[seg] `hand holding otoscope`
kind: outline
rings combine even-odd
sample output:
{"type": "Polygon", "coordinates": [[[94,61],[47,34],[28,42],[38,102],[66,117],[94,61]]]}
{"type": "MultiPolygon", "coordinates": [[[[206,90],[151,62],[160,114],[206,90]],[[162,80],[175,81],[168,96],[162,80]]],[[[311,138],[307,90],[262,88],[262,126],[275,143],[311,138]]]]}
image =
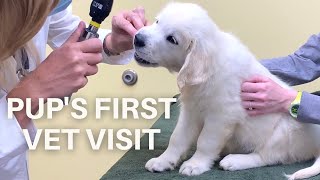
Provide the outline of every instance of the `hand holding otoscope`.
{"type": "MultiPolygon", "coordinates": [[[[133,42],[133,38],[136,32],[141,28],[147,25],[148,23],[145,17],[145,12],[143,7],[139,7],[131,11],[124,11],[114,16],[112,23],[112,35],[107,36],[104,42],[104,52],[108,55],[115,55],[122,52],[132,49],[133,42]],[[106,47],[109,45],[110,47],[106,47]],[[108,50],[112,50],[111,52],[108,50]]],[[[113,0],[93,0],[91,4],[90,11],[90,16],[93,18],[89,25],[84,31],[78,41],[81,42],[93,38],[99,37],[98,31],[100,27],[100,25],[105,19],[109,15],[113,5],[113,0]]]]}
{"type": "MultiPolygon", "coordinates": [[[[89,27],[86,28],[83,33],[79,39],[79,42],[87,40],[93,38],[99,38],[98,30],[99,30],[101,24],[109,15],[112,9],[113,4],[113,0],[93,0],[90,7],[90,12],[89,14],[92,18],[91,23],[90,21],[89,27]]],[[[67,100],[65,100],[65,102],[66,106],[68,103],[66,102],[67,100]]],[[[70,99],[71,95],[70,95],[68,100],[71,100],[70,99]]]]}

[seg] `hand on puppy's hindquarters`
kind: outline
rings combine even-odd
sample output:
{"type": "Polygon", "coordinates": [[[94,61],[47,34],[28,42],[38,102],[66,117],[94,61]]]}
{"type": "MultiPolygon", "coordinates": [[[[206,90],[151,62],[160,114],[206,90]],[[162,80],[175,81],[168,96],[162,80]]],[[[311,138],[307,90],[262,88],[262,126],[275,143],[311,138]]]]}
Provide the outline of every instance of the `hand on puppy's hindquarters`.
{"type": "Polygon", "coordinates": [[[271,79],[266,77],[260,76],[255,76],[245,81],[242,85],[241,91],[242,104],[245,109],[250,116],[254,116],[266,114],[271,113],[275,113],[282,112],[289,113],[288,109],[290,105],[293,101],[297,95],[296,90],[286,89],[282,87],[271,79]]]}

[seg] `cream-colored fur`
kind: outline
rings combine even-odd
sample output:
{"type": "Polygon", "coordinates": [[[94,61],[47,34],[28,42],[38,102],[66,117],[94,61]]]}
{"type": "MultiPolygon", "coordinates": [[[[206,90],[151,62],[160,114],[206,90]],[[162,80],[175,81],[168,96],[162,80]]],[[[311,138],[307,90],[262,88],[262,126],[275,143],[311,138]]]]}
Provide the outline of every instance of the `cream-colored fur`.
{"type": "Polygon", "coordinates": [[[221,156],[226,155],[220,162],[220,166],[225,170],[234,171],[270,165],[292,163],[317,158],[316,162],[313,166],[290,175],[288,179],[301,179],[317,175],[320,171],[320,161],[319,157],[320,143],[320,128],[316,125],[299,123],[288,114],[278,113],[255,117],[249,117],[241,105],[240,92],[241,83],[246,79],[254,75],[261,75],[269,77],[285,88],[290,88],[261,65],[245,46],[233,35],[221,31],[202,8],[194,4],[184,3],[171,3],[158,15],[157,20],[152,26],[141,29],[138,33],[140,45],[135,45],[136,53],[135,57],[140,64],[145,66],[164,67],[173,72],[178,72],[178,85],[181,91],[181,110],[179,120],[171,137],[167,150],[161,155],[148,161],[145,168],[152,172],[161,172],[167,170],[173,170],[184,158],[192,144],[196,143],[197,149],[193,156],[182,164],[180,168],[180,173],[189,176],[202,174],[210,169],[214,163],[221,156]]]}

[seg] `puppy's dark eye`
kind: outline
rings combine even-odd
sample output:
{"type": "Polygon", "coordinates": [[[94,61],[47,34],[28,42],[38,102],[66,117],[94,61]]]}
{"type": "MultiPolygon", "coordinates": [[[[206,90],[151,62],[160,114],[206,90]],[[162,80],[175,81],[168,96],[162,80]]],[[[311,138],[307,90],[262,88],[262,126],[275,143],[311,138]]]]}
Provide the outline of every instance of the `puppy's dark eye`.
{"type": "Polygon", "coordinates": [[[178,45],[178,41],[175,39],[176,38],[171,35],[167,37],[167,41],[168,41],[173,44],[178,45]]]}
{"type": "Polygon", "coordinates": [[[156,24],[160,23],[159,22],[159,20],[156,20],[156,24]]]}

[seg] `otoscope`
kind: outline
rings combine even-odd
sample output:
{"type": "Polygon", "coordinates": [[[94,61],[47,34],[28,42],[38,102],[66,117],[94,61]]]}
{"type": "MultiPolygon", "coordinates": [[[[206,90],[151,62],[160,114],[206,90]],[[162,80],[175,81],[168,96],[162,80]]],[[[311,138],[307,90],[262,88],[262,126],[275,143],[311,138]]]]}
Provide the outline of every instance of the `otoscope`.
{"type": "MultiPolygon", "coordinates": [[[[99,30],[101,24],[109,15],[112,9],[113,4],[113,0],[93,0],[90,7],[90,12],[89,14],[92,18],[91,23],[90,21],[89,27],[85,29],[84,33],[82,35],[79,39],[79,41],[84,41],[93,38],[99,38],[98,30],[99,30]]],[[[70,95],[68,98],[69,98],[72,96],[70,95]]],[[[66,105],[67,105],[66,101],[65,104],[66,105]]]]}
{"type": "Polygon", "coordinates": [[[90,7],[90,12],[89,14],[92,18],[88,28],[86,28],[84,32],[80,38],[79,41],[83,41],[92,38],[98,38],[99,36],[98,31],[102,22],[108,17],[112,9],[113,4],[113,0],[93,0],[90,7]]]}

